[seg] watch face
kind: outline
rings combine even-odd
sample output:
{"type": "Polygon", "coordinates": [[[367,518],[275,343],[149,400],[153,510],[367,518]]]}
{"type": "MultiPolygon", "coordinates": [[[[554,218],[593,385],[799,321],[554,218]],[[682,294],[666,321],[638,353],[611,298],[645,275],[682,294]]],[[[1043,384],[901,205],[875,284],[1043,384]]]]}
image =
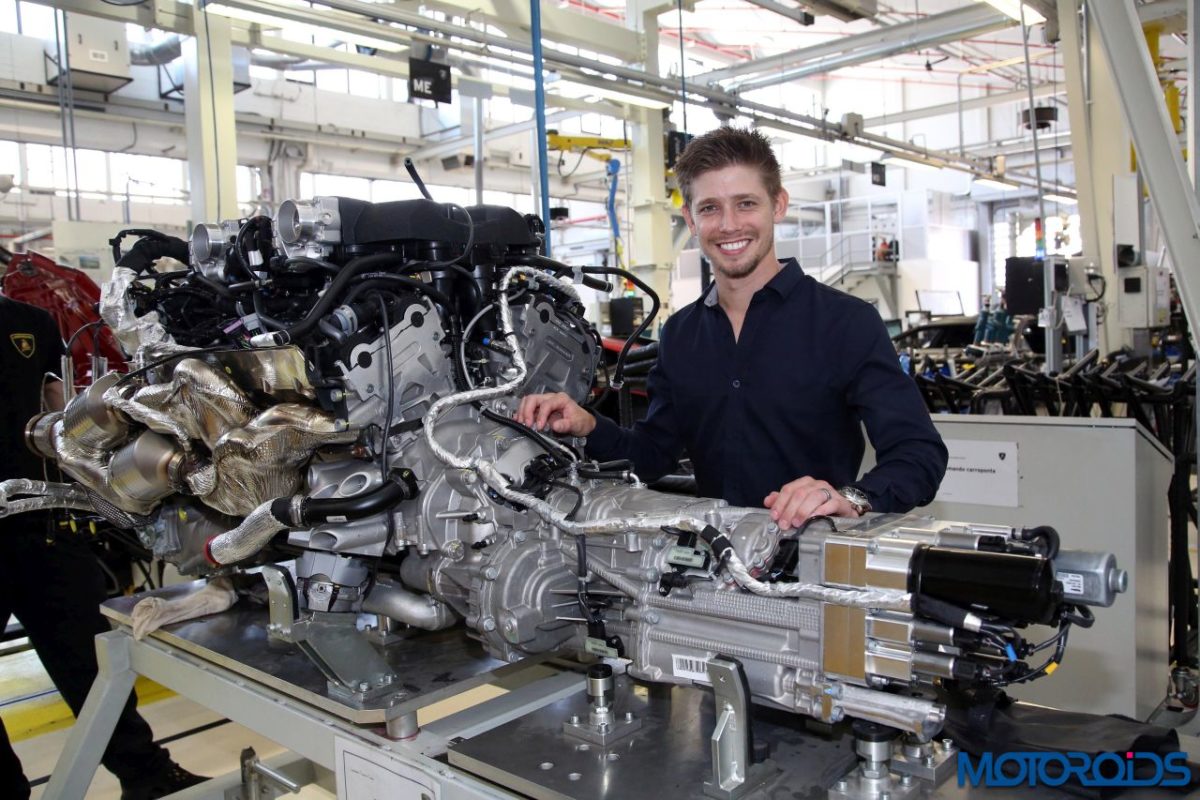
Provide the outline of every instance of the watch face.
{"type": "Polygon", "coordinates": [[[869,501],[864,492],[854,487],[846,487],[839,491],[850,503],[856,507],[856,511],[862,513],[871,509],[869,501]]]}

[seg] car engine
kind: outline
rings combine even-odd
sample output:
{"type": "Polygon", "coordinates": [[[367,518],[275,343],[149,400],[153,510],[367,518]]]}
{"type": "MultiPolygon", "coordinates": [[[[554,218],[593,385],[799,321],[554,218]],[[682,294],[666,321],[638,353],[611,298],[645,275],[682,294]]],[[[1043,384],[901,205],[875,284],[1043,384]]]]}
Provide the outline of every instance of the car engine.
{"type": "Polygon", "coordinates": [[[781,531],[765,510],[651,490],[627,464],[587,461],[576,442],[528,429],[511,418],[524,394],[559,390],[582,403],[590,397],[602,347],[575,286],[600,287],[620,270],[571,267],[540,255],[545,234],[540,220],[503,207],[443,204],[427,199],[372,204],[346,197],[283,202],[275,216],[199,225],[188,243],[146,230],[124,254],[101,300],[102,315],[132,358],[130,372],[107,374],[26,429],[30,447],[60,468],[71,482],[6,481],[1,496],[4,514],[51,507],[82,509],[129,530],[185,575],[215,576],[262,565],[273,600],[271,635],[300,644],[328,677],[329,691],[349,703],[368,703],[398,678],[354,625],[362,612],[420,630],[461,626],[493,656],[509,662],[549,652],[627,659],[629,675],[651,682],[706,684],[714,657],[737,659],[754,702],[831,722],[855,717],[929,739],[941,728],[946,709],[923,686],[1000,687],[1045,676],[1061,662],[1071,626],[1090,624],[1092,606],[1109,606],[1127,582],[1111,555],[1060,550],[1055,531],[939,521],[916,515],[869,515],[860,519],[813,518],[799,531],[781,531]],[[1040,643],[1026,639],[1030,626],[1051,626],[1054,635],[1040,643]]]}

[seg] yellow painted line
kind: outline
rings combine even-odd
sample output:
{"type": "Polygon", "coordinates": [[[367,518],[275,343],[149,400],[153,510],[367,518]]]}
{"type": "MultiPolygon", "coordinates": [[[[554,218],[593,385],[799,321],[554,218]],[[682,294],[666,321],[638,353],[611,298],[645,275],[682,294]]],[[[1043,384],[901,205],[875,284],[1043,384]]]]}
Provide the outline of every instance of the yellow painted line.
{"type": "MultiPolygon", "coordinates": [[[[70,727],[74,722],[74,717],[70,709],[56,692],[45,696],[18,703],[0,710],[0,716],[3,720],[11,740],[15,742],[70,727]]],[[[173,692],[140,675],[135,682],[139,707],[175,696],[173,692]]]]}

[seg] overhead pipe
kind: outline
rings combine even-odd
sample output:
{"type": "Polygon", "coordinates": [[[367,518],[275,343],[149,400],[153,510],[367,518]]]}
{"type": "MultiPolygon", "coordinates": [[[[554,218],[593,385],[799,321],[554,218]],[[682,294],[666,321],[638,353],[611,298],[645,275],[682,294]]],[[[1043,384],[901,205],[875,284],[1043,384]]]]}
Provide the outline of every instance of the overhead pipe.
{"type": "Polygon", "coordinates": [[[986,5],[974,4],[924,18],[848,36],[781,54],[742,63],[696,76],[697,81],[713,83],[734,79],[745,88],[758,88],[748,85],[755,79],[744,77],[758,74],[776,76],[795,68],[807,66],[833,64],[835,59],[870,55],[866,60],[952,40],[1013,25],[1012,19],[986,5]],[[873,55],[887,51],[884,55],[873,55]]]}
{"type": "MultiPolygon", "coordinates": [[[[833,70],[878,60],[928,46],[960,40],[1010,26],[1013,20],[998,12],[969,14],[977,9],[991,10],[987,5],[976,5],[960,9],[964,18],[960,23],[938,29],[936,35],[921,33],[915,22],[911,35],[896,40],[889,38],[876,44],[846,51],[774,73],[733,83],[730,88],[742,93],[828,72],[833,70]]],[[[903,26],[883,29],[890,33],[903,26]]],[[[927,21],[921,20],[920,25],[925,26],[927,21]]]]}

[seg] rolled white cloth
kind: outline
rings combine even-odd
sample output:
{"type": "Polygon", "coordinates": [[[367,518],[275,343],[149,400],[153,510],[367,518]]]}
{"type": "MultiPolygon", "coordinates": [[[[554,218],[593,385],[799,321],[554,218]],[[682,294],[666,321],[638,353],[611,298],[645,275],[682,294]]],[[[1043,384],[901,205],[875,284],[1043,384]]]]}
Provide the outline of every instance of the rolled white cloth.
{"type": "Polygon", "coordinates": [[[238,598],[230,577],[222,576],[211,580],[199,590],[185,596],[169,600],[156,597],[145,598],[134,606],[131,614],[134,637],[138,640],[166,625],[228,610],[238,598]]]}

